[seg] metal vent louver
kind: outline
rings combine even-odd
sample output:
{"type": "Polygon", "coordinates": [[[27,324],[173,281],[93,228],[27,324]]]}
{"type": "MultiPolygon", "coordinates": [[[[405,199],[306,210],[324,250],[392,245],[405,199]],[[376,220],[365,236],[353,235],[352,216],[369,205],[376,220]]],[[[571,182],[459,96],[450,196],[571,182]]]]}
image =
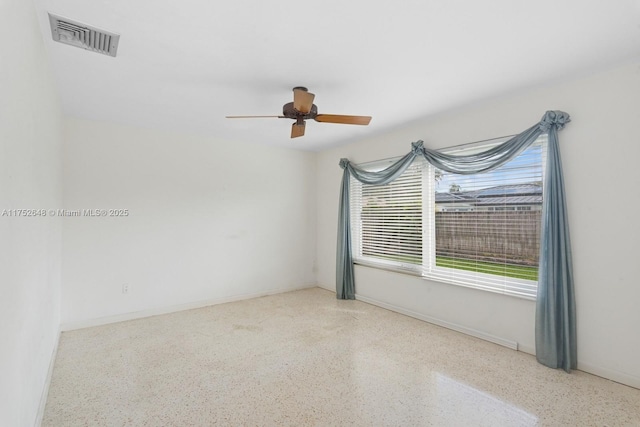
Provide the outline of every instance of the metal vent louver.
{"type": "Polygon", "coordinates": [[[120,35],[111,32],[96,28],[91,26],[49,13],[49,17],[53,40],[99,53],[115,57],[117,50],[120,35]]]}

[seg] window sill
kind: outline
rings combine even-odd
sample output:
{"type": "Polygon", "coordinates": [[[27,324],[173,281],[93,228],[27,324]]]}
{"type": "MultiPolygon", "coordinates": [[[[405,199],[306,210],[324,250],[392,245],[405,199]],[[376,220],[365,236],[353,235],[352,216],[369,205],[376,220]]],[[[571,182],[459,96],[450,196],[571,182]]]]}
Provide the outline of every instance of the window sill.
{"type": "Polygon", "coordinates": [[[470,283],[459,280],[451,279],[442,276],[425,274],[421,276],[423,279],[445,284],[457,286],[495,294],[503,295],[520,299],[535,301],[537,297],[516,292],[512,292],[489,286],[483,286],[470,283]]]}
{"type": "Polygon", "coordinates": [[[407,268],[395,265],[363,260],[355,260],[352,262],[356,265],[408,275],[421,279],[439,283],[467,288],[512,297],[531,301],[535,301],[537,297],[533,296],[520,294],[513,292],[509,292],[497,289],[487,288],[446,278],[441,276],[431,275],[426,275],[414,268],[407,267],[407,268]]]}
{"type": "Polygon", "coordinates": [[[393,265],[367,261],[365,260],[355,260],[352,262],[356,265],[388,271],[404,274],[410,275],[418,278],[422,277],[421,272],[415,269],[407,268],[402,267],[393,265]]]}

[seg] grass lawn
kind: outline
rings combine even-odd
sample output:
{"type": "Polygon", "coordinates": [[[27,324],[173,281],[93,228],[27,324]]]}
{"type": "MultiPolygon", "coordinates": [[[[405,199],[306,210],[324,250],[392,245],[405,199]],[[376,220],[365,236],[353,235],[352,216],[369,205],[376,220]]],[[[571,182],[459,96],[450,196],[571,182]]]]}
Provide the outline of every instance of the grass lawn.
{"type": "Polygon", "coordinates": [[[445,267],[459,269],[476,272],[499,275],[503,276],[538,281],[538,271],[537,267],[519,266],[482,261],[477,261],[444,257],[436,257],[436,265],[440,267],[445,267]]]}
{"type": "MultiPolygon", "coordinates": [[[[438,256],[436,259],[436,266],[465,270],[470,271],[529,280],[538,281],[538,268],[525,266],[507,265],[491,262],[460,259],[438,256]]],[[[384,256],[367,254],[374,257],[411,264],[420,265],[422,261],[421,257],[401,256],[396,256],[390,255],[384,256]]]]}

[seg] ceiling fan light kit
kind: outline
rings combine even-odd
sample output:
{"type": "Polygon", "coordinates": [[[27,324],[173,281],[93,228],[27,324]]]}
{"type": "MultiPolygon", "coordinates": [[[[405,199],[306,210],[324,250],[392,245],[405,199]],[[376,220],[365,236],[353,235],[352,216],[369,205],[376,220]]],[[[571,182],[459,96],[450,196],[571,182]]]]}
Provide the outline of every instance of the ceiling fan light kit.
{"type": "Polygon", "coordinates": [[[284,104],[283,109],[283,114],[280,116],[225,116],[228,118],[262,118],[269,117],[286,118],[295,120],[292,126],[291,134],[291,138],[304,136],[306,120],[312,119],[318,122],[343,124],[366,125],[370,124],[371,116],[365,116],[340,115],[324,114],[318,114],[317,106],[313,103],[315,95],[309,92],[306,87],[298,86],[293,88],[294,97],[294,101],[284,104]]]}

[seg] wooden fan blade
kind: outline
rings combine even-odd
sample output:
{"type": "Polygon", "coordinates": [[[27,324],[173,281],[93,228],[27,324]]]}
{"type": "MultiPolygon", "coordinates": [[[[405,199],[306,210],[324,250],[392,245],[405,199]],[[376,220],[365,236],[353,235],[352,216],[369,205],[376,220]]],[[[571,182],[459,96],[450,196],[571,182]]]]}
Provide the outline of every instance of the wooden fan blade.
{"type": "Polygon", "coordinates": [[[291,137],[292,138],[300,137],[304,135],[305,131],[305,123],[303,122],[302,124],[294,123],[292,124],[291,137]]]}
{"type": "Polygon", "coordinates": [[[322,114],[318,114],[314,119],[319,122],[334,123],[344,124],[363,125],[368,125],[371,120],[371,116],[362,116],[342,115],[322,114]]]}
{"type": "Polygon", "coordinates": [[[315,95],[309,92],[302,88],[293,88],[294,96],[294,108],[298,111],[305,114],[309,113],[312,107],[315,95]]]}
{"type": "Polygon", "coordinates": [[[271,116],[224,116],[227,118],[285,118],[284,116],[280,116],[275,115],[271,116]]]}

